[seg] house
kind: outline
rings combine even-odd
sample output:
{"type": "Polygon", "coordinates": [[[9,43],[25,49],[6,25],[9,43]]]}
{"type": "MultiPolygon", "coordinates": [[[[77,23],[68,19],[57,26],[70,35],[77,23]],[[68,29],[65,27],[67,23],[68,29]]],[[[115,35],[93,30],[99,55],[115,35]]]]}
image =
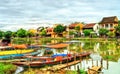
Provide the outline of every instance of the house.
{"type": "Polygon", "coordinates": [[[57,36],[54,31],[54,28],[52,27],[50,28],[49,26],[47,29],[46,27],[47,36],[49,36],[53,38],[57,36]]]}
{"type": "Polygon", "coordinates": [[[110,30],[110,31],[114,31],[114,27],[117,26],[118,26],[118,20],[117,16],[113,16],[109,17],[104,17],[99,24],[100,24],[100,28],[104,28],[110,30]]]}
{"type": "Polygon", "coordinates": [[[74,37],[74,34],[78,35],[78,36],[81,36],[83,34],[82,32],[83,32],[83,24],[79,22],[76,22],[69,25],[68,28],[69,29],[69,35],[71,35],[71,33],[72,33],[73,35],[71,36],[74,37]],[[76,29],[76,27],[80,27],[76,29]],[[70,32],[72,32],[70,33],[70,32]],[[73,34],[73,33],[75,33],[73,34]]]}
{"type": "Polygon", "coordinates": [[[84,27],[83,25],[83,30],[87,29],[91,29],[96,33],[98,34],[99,30],[99,24],[97,23],[90,23],[86,24],[84,27]]]}
{"type": "Polygon", "coordinates": [[[83,28],[83,24],[78,22],[74,23],[73,23],[69,25],[69,30],[74,31],[75,31],[75,27],[78,26],[80,26],[80,28],[79,32],[82,33],[83,28]]]}

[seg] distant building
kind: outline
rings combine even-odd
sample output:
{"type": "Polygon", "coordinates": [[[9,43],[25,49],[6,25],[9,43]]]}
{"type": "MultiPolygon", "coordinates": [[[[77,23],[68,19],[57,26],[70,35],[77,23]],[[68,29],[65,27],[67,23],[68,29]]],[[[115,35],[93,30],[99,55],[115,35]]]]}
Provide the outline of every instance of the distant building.
{"type": "Polygon", "coordinates": [[[56,33],[54,32],[54,28],[50,27],[52,28],[48,27],[46,30],[47,34],[47,36],[53,37],[51,38],[57,37],[56,33]]]}
{"type": "Polygon", "coordinates": [[[112,31],[113,31],[115,26],[118,26],[118,20],[117,16],[114,16],[110,17],[104,17],[100,23],[98,24],[100,24],[100,28],[104,28],[109,30],[112,31]]]}
{"type": "Polygon", "coordinates": [[[83,24],[81,23],[73,23],[69,25],[69,30],[75,31],[75,27],[78,26],[80,26],[80,33],[82,33],[83,29],[83,24]]]}
{"type": "Polygon", "coordinates": [[[95,23],[89,23],[84,26],[83,27],[84,31],[86,29],[91,29],[96,33],[98,33],[99,29],[99,24],[95,23]]]}

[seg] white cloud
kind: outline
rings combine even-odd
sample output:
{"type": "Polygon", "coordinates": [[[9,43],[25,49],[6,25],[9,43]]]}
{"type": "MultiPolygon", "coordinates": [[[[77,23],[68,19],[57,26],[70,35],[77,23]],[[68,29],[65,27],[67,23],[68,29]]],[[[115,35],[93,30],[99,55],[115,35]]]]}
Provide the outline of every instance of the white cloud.
{"type": "MultiPolygon", "coordinates": [[[[68,23],[76,21],[87,22],[98,22],[103,18],[101,17],[110,16],[116,16],[120,17],[119,12],[120,14],[119,6],[120,8],[119,2],[120,4],[120,1],[118,0],[99,0],[100,1],[96,0],[0,0],[0,24],[9,24],[12,25],[13,26],[9,27],[10,31],[12,27],[16,27],[18,28],[23,27],[27,28],[28,27],[24,26],[25,24],[29,25],[28,28],[33,27],[32,25],[39,24],[41,24],[37,26],[45,26],[50,25],[56,23],[68,23]],[[42,25],[42,24],[46,24],[46,25],[42,25]],[[19,23],[19,26],[15,26],[18,25],[19,23]],[[14,25],[11,24],[16,24],[14,25]]],[[[5,27],[0,27],[0,29],[5,29],[5,27]]]]}

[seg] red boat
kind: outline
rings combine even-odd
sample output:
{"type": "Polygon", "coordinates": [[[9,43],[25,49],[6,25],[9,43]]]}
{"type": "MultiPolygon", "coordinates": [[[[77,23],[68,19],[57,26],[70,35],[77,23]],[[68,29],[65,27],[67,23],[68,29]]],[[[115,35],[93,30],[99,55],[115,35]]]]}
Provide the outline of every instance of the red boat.
{"type": "Polygon", "coordinates": [[[79,59],[90,55],[90,53],[88,52],[83,53],[74,55],[69,54],[65,57],[61,56],[58,56],[54,58],[51,57],[47,57],[41,56],[42,57],[38,56],[26,56],[28,60],[29,59],[31,60],[27,61],[13,62],[12,64],[26,68],[31,67],[33,68],[46,66],[47,65],[53,65],[57,64],[70,62],[74,61],[74,58],[76,58],[76,60],[80,60],[79,59]],[[32,60],[33,59],[35,60],[32,60]]]}

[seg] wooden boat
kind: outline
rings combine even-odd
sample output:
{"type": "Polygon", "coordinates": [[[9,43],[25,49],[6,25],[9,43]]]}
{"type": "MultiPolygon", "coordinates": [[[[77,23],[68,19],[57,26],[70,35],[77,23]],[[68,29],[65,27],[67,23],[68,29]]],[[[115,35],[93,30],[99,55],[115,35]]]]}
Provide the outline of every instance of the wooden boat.
{"type": "Polygon", "coordinates": [[[18,58],[16,59],[20,58],[24,58],[24,56],[35,56],[40,53],[42,52],[40,51],[36,51],[32,50],[31,52],[22,53],[18,53],[16,50],[16,53],[12,54],[13,53],[10,54],[2,55],[1,54],[0,59],[9,59],[18,58]]]}
{"type": "Polygon", "coordinates": [[[74,61],[74,59],[75,57],[77,61],[80,57],[82,58],[90,55],[90,53],[88,52],[84,53],[83,53],[75,55],[68,54],[66,57],[61,56],[53,57],[46,57],[42,56],[40,57],[36,56],[32,57],[33,56],[29,57],[31,56],[27,57],[28,58],[34,59],[33,58],[37,60],[26,61],[14,62],[12,62],[12,64],[26,68],[31,67],[33,68],[46,66],[47,65],[53,65],[62,63],[66,63],[69,62],[74,61]]]}
{"type": "Polygon", "coordinates": [[[11,46],[0,46],[0,50],[12,50],[15,49],[11,46]]]}
{"type": "Polygon", "coordinates": [[[59,49],[60,48],[64,48],[68,46],[69,44],[64,43],[60,43],[60,44],[49,45],[45,47],[52,48],[59,49]]]}

